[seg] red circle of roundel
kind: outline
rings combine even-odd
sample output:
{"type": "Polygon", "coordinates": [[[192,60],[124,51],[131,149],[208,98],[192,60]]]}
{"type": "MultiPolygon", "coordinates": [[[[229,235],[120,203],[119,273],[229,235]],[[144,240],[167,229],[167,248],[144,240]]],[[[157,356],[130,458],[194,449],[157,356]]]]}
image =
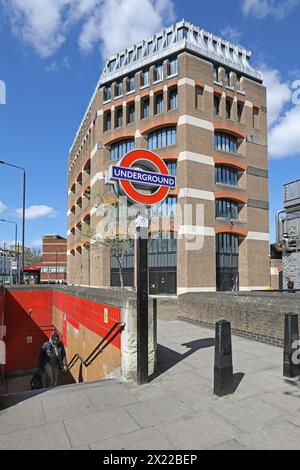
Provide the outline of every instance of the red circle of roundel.
{"type": "MultiPolygon", "coordinates": [[[[148,195],[142,194],[138,192],[130,181],[124,180],[120,180],[120,184],[123,189],[128,196],[134,201],[141,204],[148,205],[152,205],[157,204],[165,199],[169,191],[169,187],[160,187],[154,194],[148,195]]],[[[120,167],[121,166],[130,168],[133,164],[139,160],[147,160],[154,164],[159,170],[163,174],[168,175],[169,173],[167,166],[161,158],[155,154],[148,150],[142,149],[138,149],[131,151],[124,156],[120,163],[120,167]]]]}

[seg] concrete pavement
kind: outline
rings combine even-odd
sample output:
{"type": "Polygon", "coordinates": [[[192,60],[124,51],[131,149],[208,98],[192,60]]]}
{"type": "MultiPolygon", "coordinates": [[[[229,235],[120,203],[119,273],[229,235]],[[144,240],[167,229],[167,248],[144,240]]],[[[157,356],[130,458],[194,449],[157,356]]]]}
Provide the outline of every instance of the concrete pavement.
{"type": "Polygon", "coordinates": [[[158,331],[159,347],[159,375],[147,385],[139,387],[132,383],[124,383],[118,378],[93,383],[72,385],[44,391],[33,396],[32,392],[23,395],[23,401],[0,412],[0,449],[173,449],[300,449],[300,382],[283,380],[282,373],[282,349],[233,336],[233,355],[236,389],[235,394],[218,399],[212,393],[214,350],[214,331],[177,321],[159,321],[158,331]]]}

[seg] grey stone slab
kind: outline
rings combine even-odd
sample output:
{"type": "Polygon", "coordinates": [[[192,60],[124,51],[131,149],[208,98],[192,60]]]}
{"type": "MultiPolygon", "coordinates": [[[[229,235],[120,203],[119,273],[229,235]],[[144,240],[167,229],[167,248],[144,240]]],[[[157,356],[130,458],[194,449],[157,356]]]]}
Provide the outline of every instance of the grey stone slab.
{"type": "MultiPolygon", "coordinates": [[[[44,411],[46,422],[51,423],[49,422],[61,421],[70,418],[78,416],[83,416],[94,413],[95,410],[92,404],[89,400],[86,392],[82,390],[82,391],[70,393],[65,395],[64,394],[51,396],[41,400],[42,406],[44,411]]],[[[97,388],[95,392],[99,393],[97,388]]]]}
{"type": "Polygon", "coordinates": [[[178,400],[173,395],[169,394],[158,398],[147,400],[137,404],[128,406],[126,408],[130,414],[139,425],[141,428],[150,427],[160,423],[169,422],[176,420],[183,417],[188,417],[194,414],[194,410],[178,400]]]}
{"type": "Polygon", "coordinates": [[[21,430],[8,433],[0,436],[0,449],[3,450],[67,450],[71,448],[71,446],[66,432],[62,423],[49,424],[41,426],[37,426],[21,430]]]}
{"type": "Polygon", "coordinates": [[[282,411],[268,404],[263,402],[259,398],[251,397],[235,402],[231,400],[224,401],[220,407],[215,411],[238,428],[244,432],[254,430],[259,428],[279,421],[284,419],[285,415],[282,411]]]}
{"type": "Polygon", "coordinates": [[[300,428],[286,421],[276,423],[262,428],[250,433],[239,436],[238,440],[249,449],[256,450],[300,450],[300,428]]]}
{"type": "Polygon", "coordinates": [[[166,437],[176,448],[185,449],[198,449],[200,450],[221,442],[228,440],[237,436],[239,432],[234,426],[220,416],[211,411],[210,412],[198,414],[191,418],[187,419],[180,419],[173,423],[172,426],[165,424],[159,426],[160,430],[166,437]]]}
{"type": "Polygon", "coordinates": [[[124,387],[109,387],[111,388],[99,389],[92,389],[86,391],[86,396],[88,401],[91,405],[95,411],[99,411],[108,409],[112,408],[120,407],[137,402],[137,398],[124,387]]]}
{"type": "Polygon", "coordinates": [[[174,447],[166,438],[162,432],[156,427],[149,428],[125,434],[122,434],[110,439],[99,441],[95,443],[90,444],[91,449],[96,450],[168,450],[172,450],[174,447]]]}
{"type": "Polygon", "coordinates": [[[247,450],[246,446],[245,446],[240,442],[236,439],[229,439],[229,440],[213,445],[205,449],[206,450],[247,450]]]}
{"type": "Polygon", "coordinates": [[[180,402],[184,403],[195,410],[195,412],[204,412],[211,409],[214,410],[220,406],[223,400],[227,400],[229,397],[224,397],[220,398],[215,396],[212,389],[204,384],[197,386],[187,387],[183,389],[178,390],[174,390],[172,393],[180,402]]]}
{"type": "Polygon", "coordinates": [[[273,392],[268,392],[262,395],[260,398],[262,401],[277,409],[284,411],[289,414],[293,415],[295,413],[300,412],[300,391],[296,389],[295,391],[293,388],[289,391],[281,390],[273,392]]]}
{"type": "Polygon", "coordinates": [[[261,371],[268,370],[273,370],[275,365],[271,363],[263,360],[264,359],[255,359],[251,358],[247,359],[241,359],[236,356],[235,357],[233,361],[234,365],[234,370],[238,370],[246,374],[257,373],[261,371]]]}
{"type": "Polygon", "coordinates": [[[0,412],[0,435],[15,431],[29,428],[34,426],[38,426],[45,423],[45,419],[40,401],[38,397],[34,397],[27,400],[0,412]]]}
{"type": "MultiPolygon", "coordinates": [[[[194,386],[198,386],[201,387],[202,381],[200,376],[191,371],[187,371],[189,372],[184,372],[172,375],[172,374],[167,375],[162,377],[163,381],[163,387],[167,390],[171,391],[175,390],[179,390],[181,388],[186,388],[186,387],[188,383],[190,387],[194,386]]],[[[161,380],[161,378],[158,379],[161,380]]]]}
{"type": "Polygon", "coordinates": [[[139,429],[138,425],[125,409],[120,408],[107,411],[99,412],[86,416],[69,419],[65,421],[65,426],[73,448],[80,445],[92,443],[102,439],[113,437],[119,434],[133,431],[139,429]]]}

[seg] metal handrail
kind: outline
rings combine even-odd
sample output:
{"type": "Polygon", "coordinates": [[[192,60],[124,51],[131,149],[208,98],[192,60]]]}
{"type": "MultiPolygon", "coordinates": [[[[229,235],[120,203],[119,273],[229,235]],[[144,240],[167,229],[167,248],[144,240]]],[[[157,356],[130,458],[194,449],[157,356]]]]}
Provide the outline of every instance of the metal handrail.
{"type": "Polygon", "coordinates": [[[68,371],[76,364],[79,359],[81,363],[84,367],[89,367],[92,363],[103,351],[114,339],[117,335],[123,331],[125,324],[120,322],[116,322],[106,335],[101,340],[94,349],[87,357],[85,360],[81,357],[79,353],[75,353],[67,366],[68,371]],[[118,327],[120,327],[114,334],[109,340],[109,337],[114,331],[118,327]]]}

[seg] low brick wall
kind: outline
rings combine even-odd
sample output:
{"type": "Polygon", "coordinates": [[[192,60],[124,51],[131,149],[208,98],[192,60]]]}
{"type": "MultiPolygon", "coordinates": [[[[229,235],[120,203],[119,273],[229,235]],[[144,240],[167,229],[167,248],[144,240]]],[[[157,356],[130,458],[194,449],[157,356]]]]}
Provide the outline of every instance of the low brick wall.
{"type": "Polygon", "coordinates": [[[178,297],[178,319],[211,328],[215,328],[215,323],[220,320],[224,319],[231,322],[232,332],[234,334],[252,339],[261,342],[281,347],[283,346],[284,332],[284,314],[291,312],[298,313],[300,319],[300,293],[258,293],[254,292],[248,293],[201,293],[185,294],[178,297]]]}

